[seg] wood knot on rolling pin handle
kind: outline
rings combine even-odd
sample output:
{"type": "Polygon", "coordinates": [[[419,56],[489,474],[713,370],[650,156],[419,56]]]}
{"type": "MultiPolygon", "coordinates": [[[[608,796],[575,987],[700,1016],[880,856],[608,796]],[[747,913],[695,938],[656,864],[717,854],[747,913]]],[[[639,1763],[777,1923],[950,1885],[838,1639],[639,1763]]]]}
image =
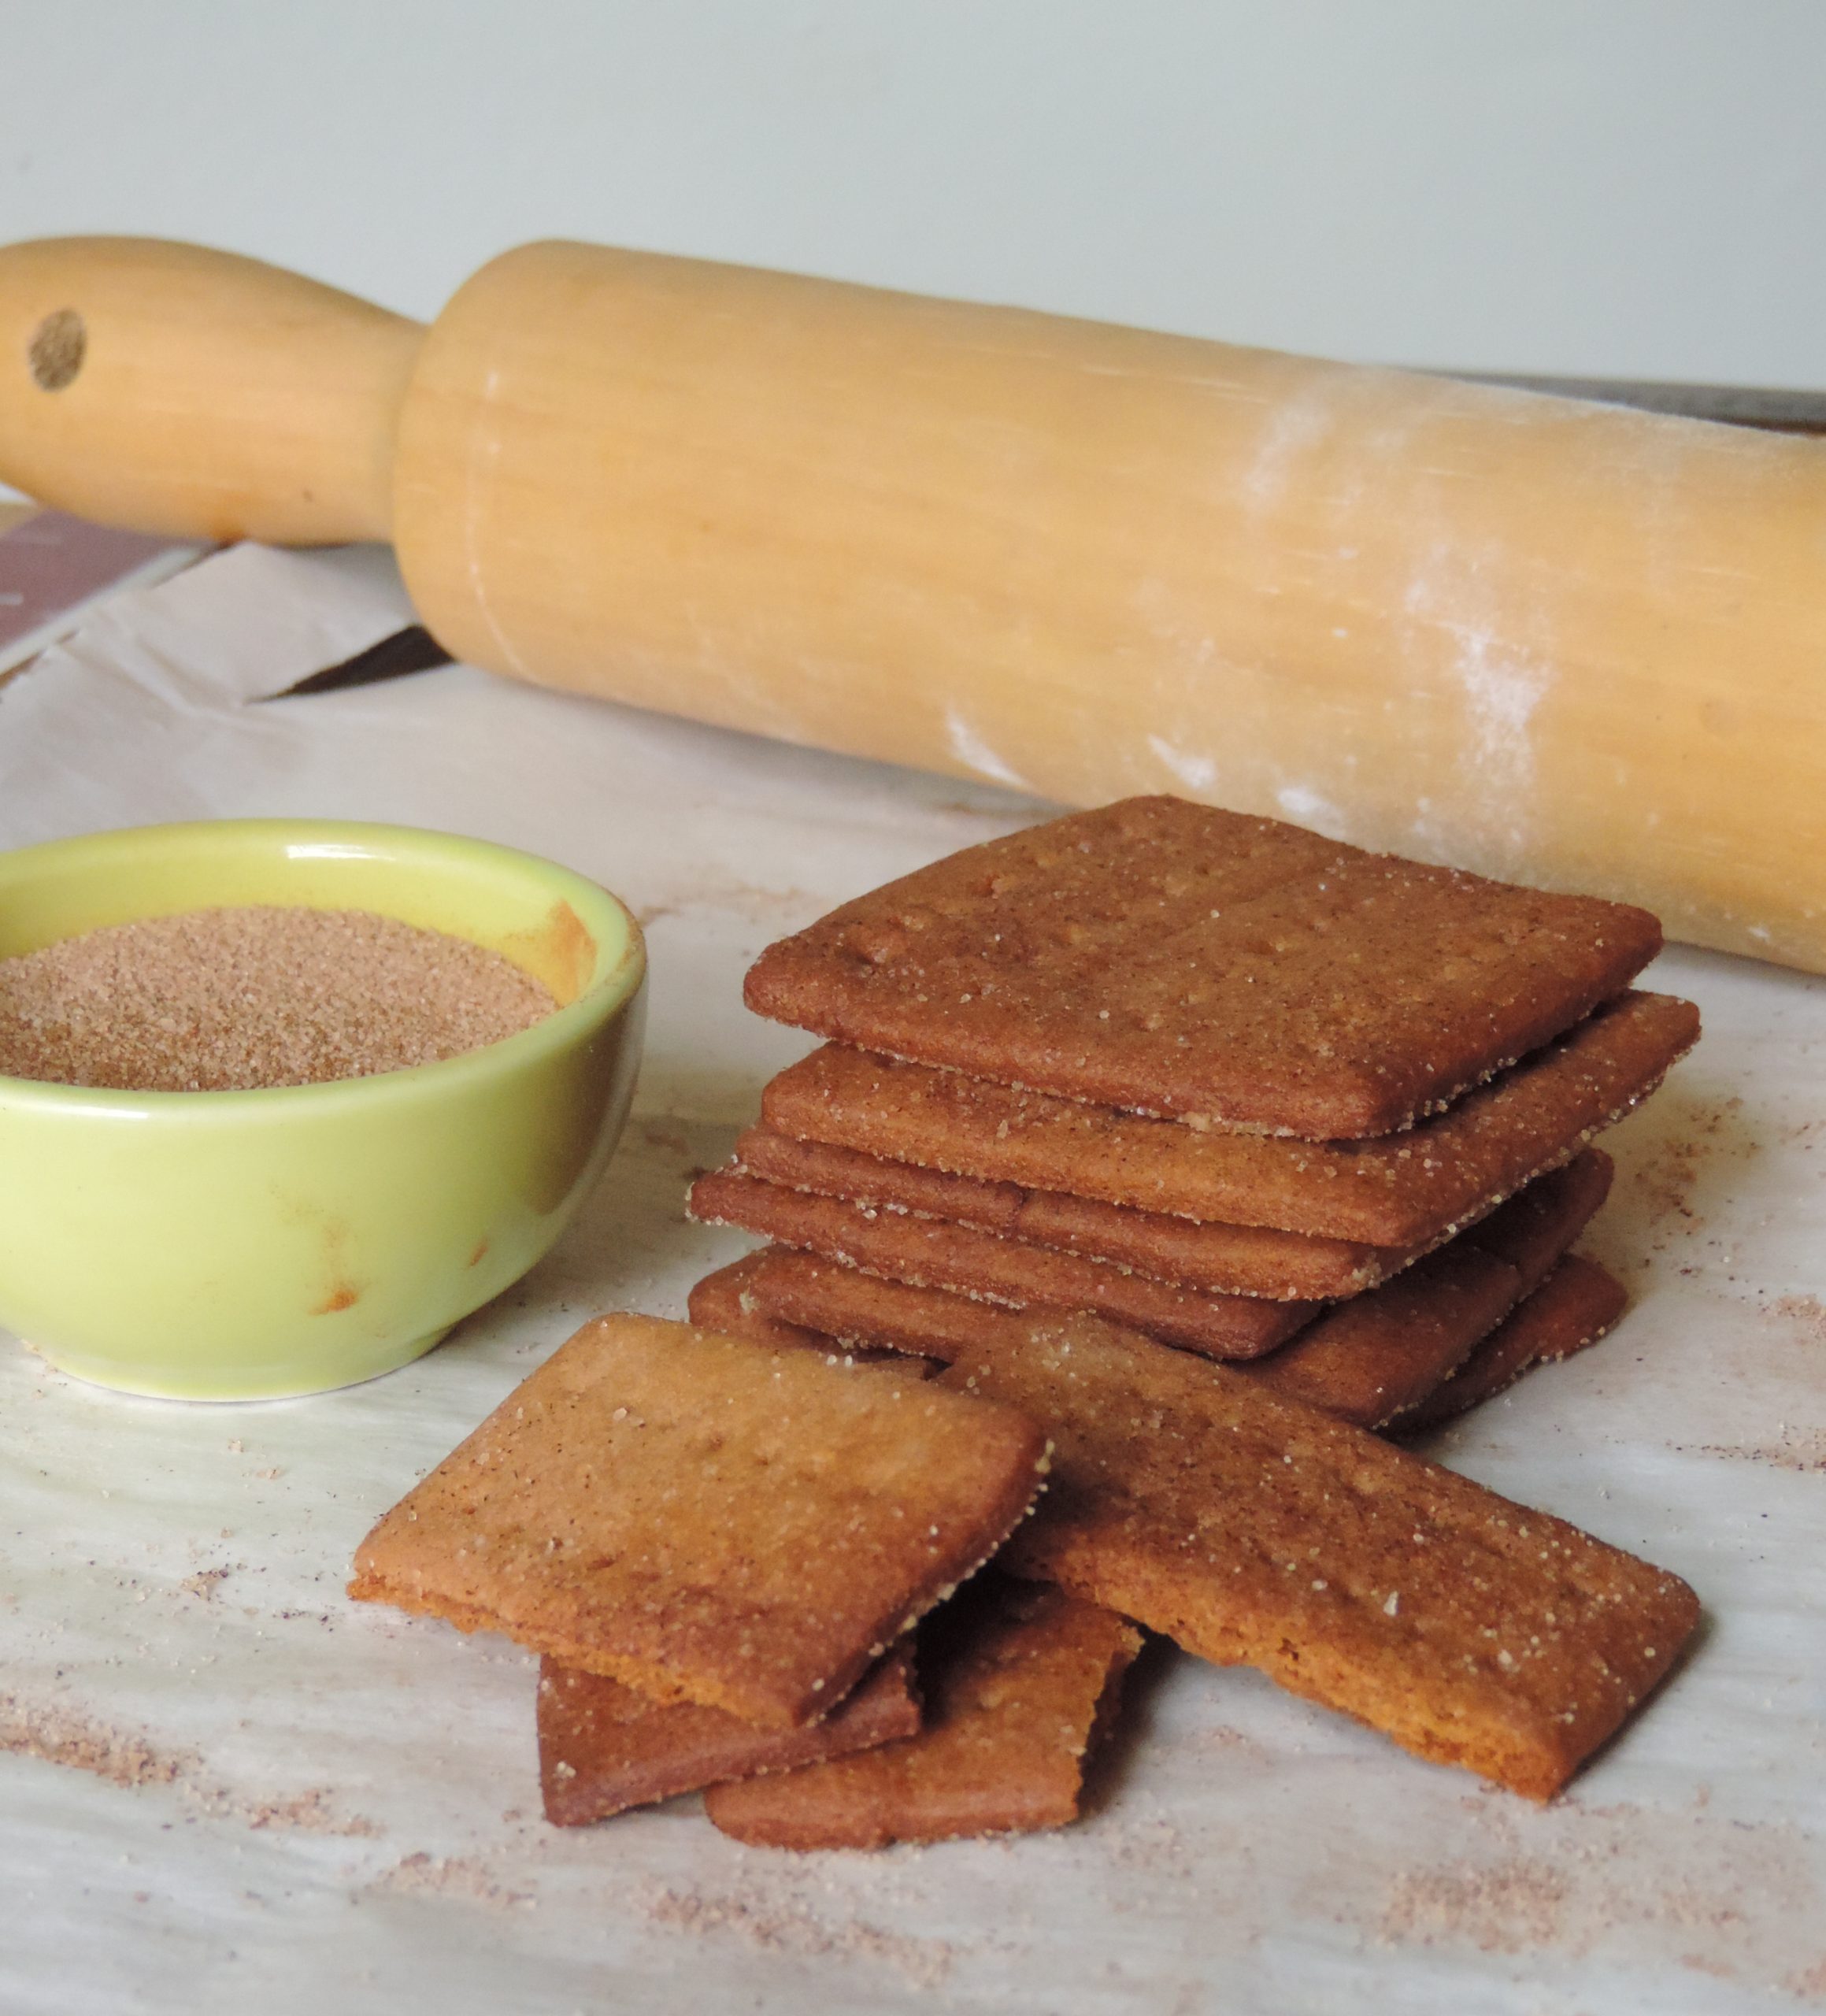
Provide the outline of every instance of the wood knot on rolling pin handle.
{"type": "Polygon", "coordinates": [[[80,373],[86,356],[87,331],[83,317],[74,308],[62,308],[46,315],[32,333],[27,354],[33,380],[42,390],[54,392],[65,388],[80,373]]]}

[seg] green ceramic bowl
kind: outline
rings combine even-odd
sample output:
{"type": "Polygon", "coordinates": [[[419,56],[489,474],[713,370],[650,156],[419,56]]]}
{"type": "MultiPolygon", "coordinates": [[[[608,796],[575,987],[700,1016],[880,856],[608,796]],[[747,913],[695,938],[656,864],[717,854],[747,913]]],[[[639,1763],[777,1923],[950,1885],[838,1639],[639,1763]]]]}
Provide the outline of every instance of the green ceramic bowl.
{"type": "Polygon", "coordinates": [[[173,825],[105,833],[0,854],[0,957],[104,925],[207,906],[269,904],[371,910],[497,949],[548,985],[561,1006],[543,1022],[509,1039],[442,1062],[351,1080],[249,1092],[181,1093],[85,1090],[0,1076],[0,1321],[70,1374],[135,1393],[219,1401],[306,1394],[366,1380],[420,1355],[458,1319],[506,1288],[552,1247],[612,1154],[631,1101],[643,1036],[646,958],[639,928],[619,901],[584,878],[536,858],[472,839],[397,828],[326,821],[249,821],[173,825]]]}

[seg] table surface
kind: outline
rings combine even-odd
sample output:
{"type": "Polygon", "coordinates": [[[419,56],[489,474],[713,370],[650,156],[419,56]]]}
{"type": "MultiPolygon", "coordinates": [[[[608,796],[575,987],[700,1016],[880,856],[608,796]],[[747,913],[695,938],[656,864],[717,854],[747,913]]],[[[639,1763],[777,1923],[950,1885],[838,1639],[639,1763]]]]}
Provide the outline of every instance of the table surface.
{"type": "Polygon", "coordinates": [[[72,1382],[0,1332],[0,2007],[13,2011],[644,2010],[1143,2011],[1342,2010],[1709,2012],[1826,2003],[1826,982],[1680,950],[1650,979],[1700,1000],[1708,1035],[1662,1095],[1613,1132],[1619,1185],[1586,1243],[1628,1282],[1635,1304],[1613,1338],[1435,1438],[1444,1461],[1685,1574],[1708,1608],[1696,1649],[1665,1692],[1560,1802],[1541,1810],[1414,1759],[1259,1679],[1150,1647],[1083,1823],[1054,1836],[868,1855],[778,1856],[724,1841],[687,1799],[589,1830],[554,1831],[538,1816],[530,1661],[513,1646],[346,1600],[346,1563],[366,1526],[588,1314],[612,1306],[680,1314],[689,1284],[747,1243],[682,1217],[687,1174],[723,1157],[769,1075],[806,1045],[742,1012],[739,976],[761,944],[858,890],[1038,814],[1012,796],[508,684],[461,665],[360,690],[268,702],[301,676],[373,642],[406,613],[380,555],[281,556],[243,547],[109,604],[0,695],[0,846],[141,820],[304,811],[461,828],[561,858],[621,891],[644,919],[654,958],[652,1034],[636,1115],[606,1184],[553,1256],[422,1362],[371,1385],[308,1401],[213,1410],[126,1399],[72,1382]]]}

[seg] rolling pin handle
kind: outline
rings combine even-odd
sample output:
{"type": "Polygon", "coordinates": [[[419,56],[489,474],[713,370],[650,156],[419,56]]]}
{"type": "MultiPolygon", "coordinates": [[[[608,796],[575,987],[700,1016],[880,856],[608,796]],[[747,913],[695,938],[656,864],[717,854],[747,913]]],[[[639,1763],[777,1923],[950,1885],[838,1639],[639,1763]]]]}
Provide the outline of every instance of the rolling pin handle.
{"type": "Polygon", "coordinates": [[[46,504],[148,533],[222,542],[246,537],[287,544],[317,544],[390,536],[394,439],[401,403],[424,328],[351,295],[250,259],[173,243],[117,238],[73,238],[0,247],[0,479],[46,504]]]}

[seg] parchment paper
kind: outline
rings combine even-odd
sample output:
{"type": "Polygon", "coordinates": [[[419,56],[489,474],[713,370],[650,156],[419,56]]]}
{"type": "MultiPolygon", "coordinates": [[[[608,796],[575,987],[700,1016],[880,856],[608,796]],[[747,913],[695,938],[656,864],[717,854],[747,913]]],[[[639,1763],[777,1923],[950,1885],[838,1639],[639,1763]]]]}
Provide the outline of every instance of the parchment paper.
{"type": "Polygon", "coordinates": [[[750,1243],[682,1220],[687,1172],[721,1158],[768,1074],[807,1046],[741,1010],[739,976],[762,943],[869,885],[1037,816],[1022,799],[509,685],[461,666],[343,694],[263,700],[406,620],[390,561],[371,551],[306,557],[239,548],[154,589],[119,598],[0,695],[0,843],[198,815],[324,813],[457,828],[548,854],[606,882],[647,922],[654,973],[649,1059],[635,1121],[583,1222],[536,1273],[419,1364],[359,1389],[301,1402],[215,1408],[136,1401],[74,1384],[0,1338],[0,2010],[78,2016],[97,2010],[882,2010],[1706,2012],[1826,2004],[1826,983],[1705,954],[1670,953],[1650,980],[1699,999],[1708,1035],[1660,1098],[1609,1138],[1622,1173],[1587,1245],[1628,1281],[1636,1306],[1611,1340],[1435,1438],[1445,1461],[1687,1576],[1708,1606],[1702,1641],[1662,1695],[1556,1806],[1538,1810],[1235,1673],[1152,1649],[1085,1822],[1060,1835],[862,1856],[783,1857],[725,1842],[688,1799],[589,1830],[552,1830],[538,1814],[531,1661],[509,1644],[346,1601],[346,1563],[365,1527],[587,1314],[617,1305],[677,1315],[691,1281],[750,1243]]]}

